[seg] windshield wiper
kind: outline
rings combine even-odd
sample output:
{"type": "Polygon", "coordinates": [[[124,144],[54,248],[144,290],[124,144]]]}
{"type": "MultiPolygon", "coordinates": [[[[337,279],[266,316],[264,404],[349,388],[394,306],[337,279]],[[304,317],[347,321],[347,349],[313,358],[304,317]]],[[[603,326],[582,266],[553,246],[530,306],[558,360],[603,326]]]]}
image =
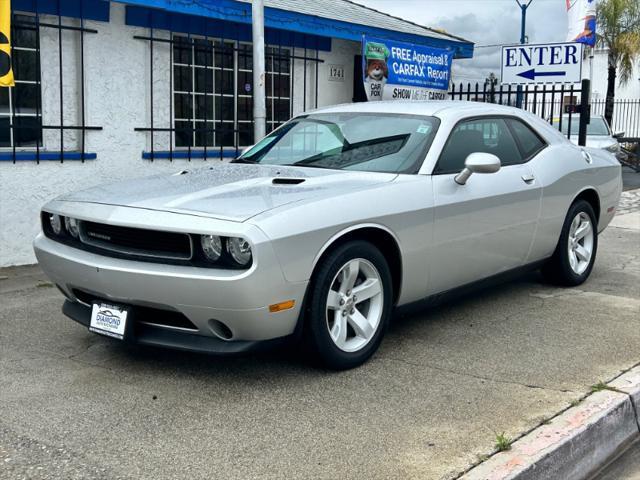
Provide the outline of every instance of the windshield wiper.
{"type": "Polygon", "coordinates": [[[313,168],[328,169],[337,169],[333,167],[319,165],[315,164],[304,164],[294,163],[292,164],[282,164],[282,166],[299,167],[313,168]]]}

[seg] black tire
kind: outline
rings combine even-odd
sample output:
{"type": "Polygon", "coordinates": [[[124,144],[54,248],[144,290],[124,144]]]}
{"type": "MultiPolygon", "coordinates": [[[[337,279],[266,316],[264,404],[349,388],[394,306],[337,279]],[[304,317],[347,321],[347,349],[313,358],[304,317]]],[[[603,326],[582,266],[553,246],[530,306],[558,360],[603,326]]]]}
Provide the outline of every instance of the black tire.
{"type": "Polygon", "coordinates": [[[375,352],[379,346],[389,323],[393,308],[393,293],[391,272],[384,256],[376,247],[365,241],[350,241],[337,247],[324,257],[317,266],[309,287],[307,307],[305,313],[305,335],[315,359],[328,368],[336,370],[343,370],[356,367],[367,361],[375,352]],[[381,317],[375,332],[369,341],[358,351],[348,352],[339,348],[331,337],[329,330],[329,321],[327,313],[327,302],[330,288],[337,274],[349,261],[356,259],[364,259],[374,266],[381,279],[383,296],[381,317]]]}
{"type": "Polygon", "coordinates": [[[542,273],[545,279],[549,282],[557,285],[568,286],[576,286],[582,284],[589,276],[592,270],[596,256],[598,244],[597,221],[593,208],[590,203],[584,200],[577,200],[570,207],[564,222],[559,240],[553,255],[542,268],[542,273]],[[587,267],[583,272],[579,274],[574,271],[570,264],[569,252],[568,249],[571,224],[575,217],[581,213],[584,213],[590,218],[593,231],[593,242],[591,258],[587,267]]]}

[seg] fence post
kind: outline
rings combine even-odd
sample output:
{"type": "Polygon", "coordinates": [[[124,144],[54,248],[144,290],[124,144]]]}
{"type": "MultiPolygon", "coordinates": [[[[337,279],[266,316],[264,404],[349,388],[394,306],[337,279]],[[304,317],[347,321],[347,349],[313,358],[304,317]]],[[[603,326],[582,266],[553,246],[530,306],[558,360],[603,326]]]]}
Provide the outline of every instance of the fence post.
{"type": "Polygon", "coordinates": [[[580,113],[579,127],[578,146],[586,146],[587,126],[590,122],[590,80],[586,79],[582,80],[581,90],[580,113]]]}

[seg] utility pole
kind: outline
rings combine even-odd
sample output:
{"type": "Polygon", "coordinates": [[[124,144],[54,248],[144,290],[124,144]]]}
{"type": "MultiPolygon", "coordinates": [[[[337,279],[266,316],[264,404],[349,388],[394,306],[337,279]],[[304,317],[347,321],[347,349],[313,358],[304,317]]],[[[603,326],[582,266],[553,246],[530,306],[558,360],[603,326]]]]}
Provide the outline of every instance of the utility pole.
{"type": "Polygon", "coordinates": [[[253,117],[254,123],[254,143],[257,142],[266,135],[266,106],[265,81],[266,77],[265,66],[264,14],[264,0],[252,0],[252,27],[253,49],[253,117]]]}
{"type": "MultiPolygon", "coordinates": [[[[525,44],[527,40],[526,35],[526,13],[528,8],[533,0],[523,1],[519,0],[515,0],[521,10],[521,29],[520,44],[525,44]]],[[[522,86],[518,86],[517,89],[516,106],[521,109],[522,106],[522,86]]]]}

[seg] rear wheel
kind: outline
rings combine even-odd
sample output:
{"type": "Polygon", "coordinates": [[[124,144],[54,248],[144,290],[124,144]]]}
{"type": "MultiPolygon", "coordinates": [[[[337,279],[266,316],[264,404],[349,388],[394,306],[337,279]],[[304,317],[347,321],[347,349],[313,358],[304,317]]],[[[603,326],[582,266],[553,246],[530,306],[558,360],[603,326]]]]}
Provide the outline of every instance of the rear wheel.
{"type": "Polygon", "coordinates": [[[547,280],[553,283],[568,286],[580,285],[589,277],[595,261],[598,242],[596,217],[592,207],[589,203],[583,200],[578,200],[570,208],[564,223],[560,238],[554,254],[543,268],[542,272],[547,280]]]}
{"type": "Polygon", "coordinates": [[[325,366],[335,369],[347,369],[361,365],[376,351],[382,339],[392,311],[392,283],[390,270],[384,256],[375,246],[363,241],[352,241],[340,246],[320,261],[311,286],[309,307],[306,314],[308,336],[311,345],[318,358],[325,366]]]}

